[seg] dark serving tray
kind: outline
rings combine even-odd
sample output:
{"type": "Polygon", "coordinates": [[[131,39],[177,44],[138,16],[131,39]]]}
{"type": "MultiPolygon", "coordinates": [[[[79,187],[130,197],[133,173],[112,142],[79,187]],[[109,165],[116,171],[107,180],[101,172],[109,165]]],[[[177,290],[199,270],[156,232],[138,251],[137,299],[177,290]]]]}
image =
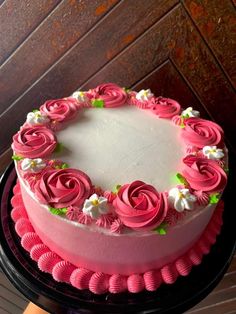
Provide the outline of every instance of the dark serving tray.
{"type": "Polygon", "coordinates": [[[14,224],[10,217],[11,207],[10,200],[12,196],[12,191],[16,181],[16,174],[13,163],[11,163],[1,178],[0,187],[1,220],[0,229],[0,264],[5,274],[16,288],[30,300],[51,313],[61,314],[70,313],[182,313],[195,305],[210,293],[219,282],[226,271],[229,265],[235,250],[235,235],[234,204],[230,202],[233,198],[233,174],[230,175],[228,187],[224,193],[225,209],[223,217],[223,225],[221,233],[218,237],[216,243],[212,248],[210,254],[204,257],[201,265],[193,267],[189,276],[185,277],[179,277],[175,283],[171,285],[167,285],[163,284],[156,292],[143,292],[138,294],[124,293],[116,295],[108,293],[100,296],[94,294],[86,290],[80,291],[66,284],[58,283],[53,280],[51,276],[40,271],[37,267],[35,262],[31,260],[28,253],[21,247],[19,238],[16,233],[14,228],[14,224]]]}

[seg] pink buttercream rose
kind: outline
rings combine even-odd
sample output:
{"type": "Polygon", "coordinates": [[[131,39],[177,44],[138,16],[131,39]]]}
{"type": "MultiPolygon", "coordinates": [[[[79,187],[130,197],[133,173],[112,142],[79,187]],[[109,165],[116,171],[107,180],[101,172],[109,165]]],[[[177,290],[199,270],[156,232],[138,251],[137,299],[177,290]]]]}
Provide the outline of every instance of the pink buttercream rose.
{"type": "Polygon", "coordinates": [[[53,121],[59,122],[63,122],[71,119],[75,117],[76,114],[78,109],[77,106],[77,102],[74,98],[70,97],[69,98],[50,100],[46,101],[40,108],[40,112],[44,114],[48,117],[53,121]]]}
{"type": "Polygon", "coordinates": [[[82,206],[85,200],[90,196],[91,192],[92,186],[91,182],[89,178],[86,174],[79,170],[68,168],[59,170],[55,169],[51,169],[44,171],[39,181],[35,184],[34,188],[36,197],[44,204],[47,204],[55,208],[61,208],[71,206],[82,206]]]}
{"type": "Polygon", "coordinates": [[[43,158],[49,155],[53,152],[56,147],[57,143],[56,138],[54,134],[51,130],[44,126],[29,126],[23,127],[18,131],[18,133],[13,136],[13,143],[12,148],[16,154],[26,158],[43,158]]]}
{"type": "Polygon", "coordinates": [[[215,160],[210,160],[210,159],[195,157],[197,156],[186,156],[183,160],[184,166],[182,172],[187,181],[190,185],[192,189],[201,191],[206,192],[218,192],[223,190],[227,182],[227,176],[223,169],[219,165],[215,160]]]}
{"type": "Polygon", "coordinates": [[[127,99],[127,95],[125,91],[117,85],[112,83],[106,83],[108,84],[103,84],[99,85],[95,88],[90,90],[86,95],[88,97],[92,100],[95,99],[100,99],[104,101],[104,107],[110,108],[114,107],[118,107],[123,105],[126,103],[127,99]]]}
{"type": "Polygon", "coordinates": [[[145,183],[141,181],[135,181],[130,184],[127,184],[121,187],[113,203],[116,212],[123,224],[131,228],[136,229],[140,229],[147,230],[152,229],[160,225],[166,216],[168,208],[167,199],[165,193],[158,193],[154,187],[145,183]]]}
{"type": "Polygon", "coordinates": [[[223,133],[224,135],[222,128],[217,124],[211,121],[192,117],[194,118],[191,118],[185,119],[185,127],[182,131],[181,135],[184,141],[187,145],[195,146],[199,148],[203,148],[205,146],[215,146],[217,145],[222,146],[223,142],[223,133]]]}
{"type": "Polygon", "coordinates": [[[160,118],[172,119],[174,116],[179,114],[181,110],[181,108],[180,104],[176,101],[169,98],[157,97],[159,98],[153,98],[151,107],[149,106],[152,112],[158,116],[160,118]]]}

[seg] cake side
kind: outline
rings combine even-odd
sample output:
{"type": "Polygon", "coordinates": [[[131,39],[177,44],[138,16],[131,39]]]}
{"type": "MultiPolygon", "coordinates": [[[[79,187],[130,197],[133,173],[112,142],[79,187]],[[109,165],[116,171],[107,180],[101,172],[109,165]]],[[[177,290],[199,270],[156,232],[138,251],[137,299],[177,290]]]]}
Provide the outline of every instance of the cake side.
{"type": "Polygon", "coordinates": [[[21,244],[25,250],[29,252],[32,259],[37,262],[39,269],[44,272],[50,273],[56,281],[68,283],[78,289],[87,289],[96,294],[100,294],[108,292],[113,293],[118,293],[126,291],[137,293],[143,290],[154,291],[159,288],[162,283],[173,284],[179,276],[186,276],[190,273],[192,266],[200,264],[204,255],[209,253],[210,247],[215,243],[217,234],[219,234],[222,223],[222,219],[223,203],[220,201],[208,225],[199,239],[184,255],[180,256],[174,261],[158,269],[154,269],[140,274],[125,275],[115,274],[110,275],[100,272],[96,272],[80,267],[78,268],[69,262],[64,260],[48,248],[41,240],[34,230],[27,216],[21,194],[19,183],[17,183],[13,190],[14,195],[11,201],[13,208],[11,216],[15,224],[16,233],[21,237],[21,244]]]}
{"type": "Polygon", "coordinates": [[[75,266],[89,269],[98,272],[100,271],[109,274],[116,274],[129,275],[133,273],[142,273],[151,269],[157,269],[173,261],[178,257],[184,254],[197,241],[209,222],[216,205],[209,205],[204,211],[200,211],[195,217],[178,226],[170,227],[166,235],[132,233],[118,235],[110,232],[101,232],[101,230],[92,228],[84,228],[83,225],[78,225],[53,214],[31,197],[21,182],[21,191],[27,213],[32,225],[44,244],[64,259],[71,262],[75,266]]]}

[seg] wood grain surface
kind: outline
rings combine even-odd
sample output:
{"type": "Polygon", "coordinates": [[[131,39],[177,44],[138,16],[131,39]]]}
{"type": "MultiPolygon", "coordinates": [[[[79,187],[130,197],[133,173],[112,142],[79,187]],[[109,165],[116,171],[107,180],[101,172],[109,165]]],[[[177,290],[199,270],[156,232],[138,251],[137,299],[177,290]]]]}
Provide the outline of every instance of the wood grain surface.
{"type": "Polygon", "coordinates": [[[47,0],[35,1],[23,0],[19,1],[15,0],[5,0],[0,9],[0,36],[1,40],[0,51],[0,64],[2,64],[19,46],[22,42],[26,40],[27,36],[31,35],[45,18],[49,15],[52,10],[56,7],[60,0],[47,0]]]}
{"type": "Polygon", "coordinates": [[[188,12],[190,17],[199,30],[203,38],[207,43],[213,55],[216,59],[224,73],[228,78],[234,87],[236,87],[236,60],[235,56],[236,48],[236,39],[233,33],[235,34],[236,28],[236,19],[233,2],[229,1],[200,1],[184,0],[183,3],[188,12]]]}
{"type": "MultiPolygon", "coordinates": [[[[201,112],[217,122],[224,128],[227,140],[235,152],[236,146],[236,125],[234,121],[236,117],[236,98],[233,86],[234,74],[234,53],[233,44],[235,40],[233,33],[233,24],[235,13],[231,0],[222,7],[222,2],[218,0],[214,1],[214,6],[208,1],[184,1],[180,3],[176,0],[169,0],[149,1],[143,7],[143,1],[127,1],[107,1],[98,0],[94,1],[61,1],[54,9],[21,45],[7,60],[0,69],[0,122],[4,129],[4,133],[0,133],[0,155],[9,145],[12,137],[24,120],[27,112],[43,103],[46,99],[66,96],[71,94],[77,88],[87,89],[105,81],[112,81],[128,87],[135,86],[156,69],[162,69],[162,76],[173,75],[167,71],[174,67],[187,90],[191,90],[192,99],[188,98],[188,102],[183,102],[184,107],[197,102],[201,112]],[[206,21],[214,23],[222,17],[211,37],[207,31],[206,21]],[[168,61],[172,67],[166,67],[166,74],[161,66],[168,61]],[[222,37],[227,31],[227,40],[222,37]],[[227,58],[223,58],[224,50],[227,58]],[[220,45],[223,39],[224,45],[220,45]]],[[[181,90],[167,80],[164,86],[160,80],[161,87],[155,84],[153,91],[158,94],[160,89],[174,98],[182,100],[183,96],[181,90]]],[[[0,7],[0,14],[5,6],[0,7]]]]}
{"type": "MultiPolygon", "coordinates": [[[[109,1],[104,7],[104,0],[98,0],[94,1],[86,0],[81,1],[62,1],[44,21],[24,42],[15,52],[1,67],[0,74],[1,90],[0,97],[1,109],[0,113],[9,107],[14,100],[18,97],[28,88],[63,55],[72,46],[86,33],[90,30],[90,29],[118,0],[109,1]]],[[[60,81],[64,82],[60,75],[60,81]]]]}
{"type": "Polygon", "coordinates": [[[174,98],[186,108],[190,106],[194,107],[197,110],[201,111],[201,116],[206,119],[210,119],[209,115],[201,103],[183,77],[178,71],[174,64],[169,59],[149,73],[144,77],[137,83],[132,86],[133,90],[138,90],[150,88],[151,90],[155,90],[157,94],[166,97],[174,98]],[[178,93],[175,93],[177,89],[178,93]]]}

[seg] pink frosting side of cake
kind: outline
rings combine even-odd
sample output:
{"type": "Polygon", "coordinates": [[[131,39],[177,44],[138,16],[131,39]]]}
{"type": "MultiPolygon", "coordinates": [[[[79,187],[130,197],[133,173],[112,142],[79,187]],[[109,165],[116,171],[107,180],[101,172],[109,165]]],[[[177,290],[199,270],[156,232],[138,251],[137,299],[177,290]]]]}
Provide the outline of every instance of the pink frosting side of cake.
{"type": "Polygon", "coordinates": [[[222,200],[218,205],[210,221],[198,240],[194,244],[191,248],[172,262],[167,264],[160,268],[149,270],[143,273],[127,275],[115,274],[110,275],[102,272],[95,272],[91,270],[75,266],[69,262],[64,260],[54,252],[49,249],[42,241],[33,228],[29,220],[24,206],[19,183],[13,189],[14,195],[11,200],[13,208],[11,214],[12,218],[15,223],[15,229],[17,233],[21,238],[21,244],[23,248],[29,252],[32,259],[37,262],[39,269],[44,272],[50,273],[56,281],[68,283],[78,289],[87,289],[96,294],[100,294],[108,292],[113,293],[118,293],[126,291],[133,293],[137,293],[143,290],[154,291],[162,284],[173,284],[179,276],[186,276],[190,273],[192,266],[200,264],[203,256],[209,252],[211,245],[215,243],[216,237],[220,231],[222,223],[222,212],[224,206],[222,200]]]}
{"type": "Polygon", "coordinates": [[[166,264],[170,263],[183,254],[198,240],[208,223],[213,213],[215,206],[201,212],[193,219],[181,225],[169,229],[167,235],[163,236],[152,234],[140,237],[136,235],[124,234],[120,236],[100,232],[83,228],[60,217],[51,214],[46,208],[35,201],[26,190],[23,184],[21,183],[22,196],[30,222],[44,244],[61,257],[78,267],[83,267],[96,272],[104,272],[107,274],[118,274],[127,275],[144,272],[154,268],[159,268],[166,264]]]}
{"type": "Polygon", "coordinates": [[[106,109],[107,108],[111,108],[118,107],[124,105],[127,99],[127,95],[125,91],[117,85],[112,83],[107,83],[99,85],[85,94],[91,99],[100,99],[104,101],[106,109]]]}

